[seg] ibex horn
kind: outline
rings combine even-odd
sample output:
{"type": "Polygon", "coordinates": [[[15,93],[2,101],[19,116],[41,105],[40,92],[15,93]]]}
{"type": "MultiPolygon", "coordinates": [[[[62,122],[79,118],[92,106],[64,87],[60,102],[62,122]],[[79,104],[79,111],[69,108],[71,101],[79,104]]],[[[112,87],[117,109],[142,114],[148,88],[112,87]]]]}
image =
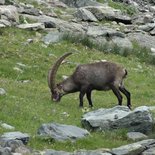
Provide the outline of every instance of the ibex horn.
{"type": "Polygon", "coordinates": [[[70,53],[66,53],[59,58],[52,67],[48,74],[48,85],[51,90],[52,91],[55,87],[55,79],[57,71],[62,61],[68,56],[72,54],[72,52],[68,52],[70,53]]]}

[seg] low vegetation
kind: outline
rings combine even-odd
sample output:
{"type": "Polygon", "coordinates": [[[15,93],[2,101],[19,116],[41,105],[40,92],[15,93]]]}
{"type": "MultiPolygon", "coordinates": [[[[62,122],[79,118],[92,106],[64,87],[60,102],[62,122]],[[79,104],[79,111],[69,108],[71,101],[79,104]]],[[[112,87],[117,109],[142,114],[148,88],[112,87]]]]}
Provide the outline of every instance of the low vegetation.
{"type": "MultiPolygon", "coordinates": [[[[38,32],[27,31],[14,28],[3,29],[0,29],[0,59],[1,63],[0,68],[0,87],[6,90],[7,94],[0,97],[0,121],[11,125],[15,127],[15,131],[19,131],[29,133],[31,137],[30,141],[28,145],[33,148],[41,150],[48,148],[49,149],[63,150],[72,151],[78,149],[84,149],[111,148],[126,144],[131,142],[126,139],[126,130],[120,130],[113,132],[106,131],[101,133],[93,133],[87,138],[80,140],[75,143],[67,142],[63,143],[52,141],[48,139],[46,140],[40,139],[37,135],[37,129],[44,123],[54,122],[75,125],[81,127],[80,119],[84,112],[83,110],[78,108],[78,94],[76,93],[64,96],[61,102],[57,104],[51,101],[49,89],[47,83],[47,74],[49,69],[58,57],[64,53],[70,51],[74,51],[74,54],[67,58],[67,62],[62,65],[59,70],[57,79],[60,81],[63,75],[70,75],[76,66],[77,65],[83,63],[88,63],[104,59],[120,63],[128,69],[128,76],[124,83],[131,94],[133,108],[140,106],[151,106],[155,105],[154,91],[155,89],[155,66],[145,62],[145,59],[142,60],[141,56],[132,54],[125,57],[108,52],[102,52],[93,46],[91,48],[80,42],[71,42],[66,40],[59,43],[47,46],[38,38],[38,32]],[[33,39],[33,42],[29,43],[27,39],[33,39]]],[[[94,91],[92,97],[94,105],[94,110],[100,108],[110,108],[117,105],[117,99],[114,97],[112,92],[94,91]]],[[[9,131],[0,127],[0,134],[9,131]]],[[[85,99],[84,106],[88,108],[88,104],[85,99]]],[[[126,105],[126,100],[124,96],[123,105],[126,105]]]]}

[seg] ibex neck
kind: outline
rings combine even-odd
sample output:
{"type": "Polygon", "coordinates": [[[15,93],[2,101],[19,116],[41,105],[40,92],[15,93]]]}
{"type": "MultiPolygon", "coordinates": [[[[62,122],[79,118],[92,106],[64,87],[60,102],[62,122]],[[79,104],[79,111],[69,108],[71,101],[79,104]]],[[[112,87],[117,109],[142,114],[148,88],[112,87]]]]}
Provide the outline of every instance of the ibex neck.
{"type": "Polygon", "coordinates": [[[65,91],[67,95],[67,93],[72,93],[78,91],[79,90],[78,86],[77,86],[72,78],[72,76],[70,76],[70,77],[66,79],[62,82],[63,89],[64,93],[65,91]]]}

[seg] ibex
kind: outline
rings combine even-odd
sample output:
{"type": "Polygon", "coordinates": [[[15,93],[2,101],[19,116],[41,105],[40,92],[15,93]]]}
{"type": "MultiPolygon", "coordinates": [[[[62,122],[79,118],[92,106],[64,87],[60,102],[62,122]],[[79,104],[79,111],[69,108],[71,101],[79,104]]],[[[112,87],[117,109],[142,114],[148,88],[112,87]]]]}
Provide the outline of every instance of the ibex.
{"type": "Polygon", "coordinates": [[[67,94],[76,92],[80,92],[79,97],[80,102],[79,106],[83,108],[83,98],[86,93],[86,96],[90,107],[94,107],[91,98],[91,94],[92,90],[104,90],[104,91],[108,90],[112,90],[118,100],[118,104],[122,106],[122,97],[121,92],[126,96],[127,100],[127,106],[131,109],[130,92],[126,90],[123,84],[123,80],[126,76],[127,74],[127,70],[115,63],[107,61],[101,62],[103,61],[87,64],[79,65],[75,70],[73,74],[66,79],[61,82],[57,84],[55,82],[56,74],[59,67],[63,60],[67,57],[72,54],[71,52],[63,55],[56,61],[52,68],[49,72],[48,77],[48,85],[51,91],[51,99],[56,102],[60,101],[61,97],[67,94]]]}

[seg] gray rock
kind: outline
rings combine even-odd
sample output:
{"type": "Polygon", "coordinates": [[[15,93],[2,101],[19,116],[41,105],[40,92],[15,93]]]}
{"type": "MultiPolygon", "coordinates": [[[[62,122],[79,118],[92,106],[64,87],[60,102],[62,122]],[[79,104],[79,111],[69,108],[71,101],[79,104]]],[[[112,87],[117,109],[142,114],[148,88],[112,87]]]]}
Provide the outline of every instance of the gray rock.
{"type": "Polygon", "coordinates": [[[36,16],[28,15],[24,15],[24,17],[29,18],[29,19],[38,21],[40,23],[47,23],[52,22],[52,24],[54,24],[57,29],[59,29],[60,32],[69,32],[73,33],[71,32],[78,33],[76,32],[81,33],[85,33],[84,29],[85,29],[82,25],[77,23],[71,22],[67,22],[67,21],[56,18],[51,17],[44,15],[36,16]]]}
{"type": "Polygon", "coordinates": [[[143,152],[142,153],[141,155],[155,155],[155,147],[153,147],[143,152]]]}
{"type": "Polygon", "coordinates": [[[34,8],[24,8],[24,9],[19,12],[21,13],[28,14],[38,16],[40,15],[40,11],[38,9],[34,8]]]}
{"type": "Polygon", "coordinates": [[[9,139],[7,140],[5,140],[1,141],[1,146],[4,148],[10,148],[11,152],[15,152],[16,149],[21,146],[24,146],[21,140],[16,140],[12,139],[14,140],[10,139],[12,140],[9,139]]]}
{"type": "Polygon", "coordinates": [[[149,137],[144,134],[139,132],[128,132],[127,135],[128,139],[135,141],[142,140],[142,139],[146,139],[149,137]]]}
{"type": "Polygon", "coordinates": [[[0,24],[0,28],[2,28],[7,27],[3,24],[0,24]]]}
{"type": "Polygon", "coordinates": [[[67,140],[76,141],[78,139],[83,138],[89,135],[89,132],[87,130],[83,129],[80,128],[75,126],[69,125],[60,124],[56,123],[51,123],[47,124],[43,124],[38,130],[38,135],[40,135],[42,137],[49,137],[57,141],[63,141],[67,140]]]}
{"type": "Polygon", "coordinates": [[[144,140],[137,142],[135,143],[138,144],[139,144],[146,148],[150,148],[155,145],[155,139],[146,139],[148,140],[144,140]]]}
{"type": "Polygon", "coordinates": [[[58,31],[52,31],[50,32],[43,38],[43,42],[46,44],[55,43],[60,41],[61,40],[62,40],[63,35],[64,34],[58,31]]]}
{"type": "Polygon", "coordinates": [[[111,40],[111,44],[116,44],[120,49],[119,54],[122,54],[126,51],[123,51],[127,49],[132,50],[133,48],[133,46],[130,40],[126,37],[125,38],[119,37],[113,37],[111,40]]]}
{"type": "Polygon", "coordinates": [[[79,150],[74,152],[73,155],[112,155],[110,152],[112,151],[109,149],[98,149],[96,150],[79,150]]]}
{"type": "Polygon", "coordinates": [[[118,37],[125,38],[125,35],[121,32],[114,30],[114,29],[103,26],[89,26],[86,33],[87,35],[94,38],[101,37],[107,37],[111,38],[114,37],[118,37]]]}
{"type": "Polygon", "coordinates": [[[90,130],[100,130],[98,131],[107,130],[112,130],[116,129],[123,128],[127,129],[129,131],[133,131],[137,132],[148,133],[152,132],[153,126],[153,120],[151,115],[149,111],[146,107],[140,107],[134,110],[135,111],[130,111],[127,107],[123,106],[116,106],[116,107],[109,109],[101,109],[84,114],[81,122],[83,126],[84,127],[90,130]]]}
{"type": "Polygon", "coordinates": [[[139,144],[133,143],[134,144],[125,145],[117,148],[113,148],[112,151],[113,154],[118,155],[137,155],[142,153],[145,149],[145,147],[143,147],[143,146],[139,144]]]}
{"type": "Polygon", "coordinates": [[[4,5],[5,4],[5,0],[0,0],[0,5],[4,5]]]}
{"type": "Polygon", "coordinates": [[[144,31],[148,32],[154,29],[155,27],[155,23],[150,23],[148,24],[142,25],[138,27],[139,29],[144,31]]]}
{"type": "Polygon", "coordinates": [[[78,9],[78,11],[73,15],[76,15],[74,16],[83,21],[89,21],[94,22],[98,21],[96,18],[91,12],[84,8],[82,8],[78,9]]]}
{"type": "Polygon", "coordinates": [[[6,129],[10,130],[14,130],[16,128],[12,126],[5,123],[1,123],[0,126],[6,129]]]}
{"type": "Polygon", "coordinates": [[[6,91],[2,88],[0,88],[0,95],[6,95],[6,91]]]}
{"type": "Polygon", "coordinates": [[[74,155],[71,153],[63,151],[49,150],[45,150],[44,153],[44,155],[74,155]]]}
{"type": "Polygon", "coordinates": [[[126,24],[131,24],[132,19],[128,16],[121,13],[123,12],[119,11],[121,10],[115,9],[107,5],[103,5],[105,6],[93,6],[85,7],[99,20],[107,20],[119,22],[126,24]]]}
{"type": "Polygon", "coordinates": [[[154,28],[149,32],[151,36],[155,36],[155,28],[154,28]]]}
{"type": "Polygon", "coordinates": [[[2,24],[6,26],[11,26],[11,23],[9,21],[2,19],[0,19],[0,24],[2,24]]]}
{"type": "Polygon", "coordinates": [[[45,150],[45,151],[44,155],[113,155],[110,153],[110,149],[99,149],[97,150],[79,150],[72,152],[59,151],[53,150],[45,150]]]}
{"type": "Polygon", "coordinates": [[[95,1],[91,0],[75,0],[77,1],[73,0],[59,0],[62,2],[71,7],[77,7],[78,8],[86,6],[99,6],[103,4],[101,3],[99,3],[95,1]]]}
{"type": "Polygon", "coordinates": [[[23,29],[36,30],[43,30],[45,27],[43,23],[33,23],[31,24],[23,24],[17,25],[17,27],[23,29]]]}
{"type": "Polygon", "coordinates": [[[12,23],[12,25],[19,23],[19,15],[15,6],[11,5],[2,5],[4,6],[0,6],[0,11],[1,19],[6,20],[12,23]]]}
{"type": "Polygon", "coordinates": [[[143,26],[143,24],[152,23],[153,21],[153,14],[149,12],[143,13],[145,12],[141,12],[137,14],[135,14],[132,18],[132,24],[137,24],[138,25],[142,24],[143,26]]]}
{"type": "Polygon", "coordinates": [[[155,41],[155,37],[153,36],[148,35],[147,33],[136,32],[134,33],[129,33],[128,36],[129,40],[132,41],[136,41],[141,47],[154,48],[155,48],[155,43],[154,45],[155,41]]]}
{"type": "Polygon", "coordinates": [[[4,147],[6,148],[4,148],[0,146],[0,155],[12,155],[10,148],[4,147]]]}
{"type": "Polygon", "coordinates": [[[30,136],[28,134],[19,132],[18,131],[16,132],[7,132],[0,136],[0,138],[2,141],[15,140],[20,140],[24,143],[22,144],[27,144],[29,140],[30,136]]]}

